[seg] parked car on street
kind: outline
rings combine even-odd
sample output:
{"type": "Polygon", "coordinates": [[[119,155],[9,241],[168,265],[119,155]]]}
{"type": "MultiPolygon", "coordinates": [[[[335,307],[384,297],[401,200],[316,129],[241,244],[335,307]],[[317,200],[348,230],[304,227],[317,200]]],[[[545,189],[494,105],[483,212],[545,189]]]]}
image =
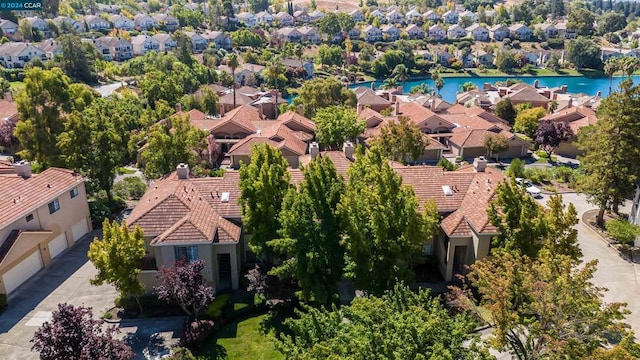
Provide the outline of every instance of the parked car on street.
{"type": "Polygon", "coordinates": [[[535,186],[528,180],[520,178],[516,178],[515,180],[517,184],[521,185],[525,188],[527,192],[535,198],[541,196],[541,190],[537,187],[535,186]]]}

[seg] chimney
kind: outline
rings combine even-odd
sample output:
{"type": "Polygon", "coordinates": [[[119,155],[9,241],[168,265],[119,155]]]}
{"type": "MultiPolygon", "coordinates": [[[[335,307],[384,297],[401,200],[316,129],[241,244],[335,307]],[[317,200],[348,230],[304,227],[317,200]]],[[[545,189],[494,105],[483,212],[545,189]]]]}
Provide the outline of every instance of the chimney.
{"type": "Polygon", "coordinates": [[[316,157],[319,153],[319,144],[316,142],[311,142],[309,145],[309,153],[312,159],[315,159],[316,157]]]}
{"type": "Polygon", "coordinates": [[[567,108],[572,108],[573,106],[573,99],[571,98],[569,98],[567,106],[567,108]]]}
{"type": "Polygon", "coordinates": [[[596,97],[601,97],[601,91],[599,91],[596,93],[596,97]]]}
{"type": "Polygon", "coordinates": [[[474,159],[473,166],[477,173],[478,172],[485,172],[486,167],[487,165],[487,161],[484,156],[480,156],[480,157],[474,159]]]}
{"type": "Polygon", "coordinates": [[[24,160],[14,164],[14,169],[15,167],[16,174],[26,179],[26,178],[30,178],[32,174],[31,166],[29,162],[24,160]]]}
{"type": "Polygon", "coordinates": [[[359,114],[364,110],[365,106],[363,104],[359,103],[357,103],[357,114],[359,114]]]}
{"type": "Polygon", "coordinates": [[[537,79],[535,80],[534,81],[533,86],[534,88],[538,88],[539,87],[539,83],[537,79]]]}
{"type": "Polygon", "coordinates": [[[297,112],[299,115],[304,116],[304,108],[302,104],[301,104],[297,106],[297,112]]]}
{"type": "Polygon", "coordinates": [[[223,117],[225,114],[225,108],[224,104],[219,104],[219,113],[220,117],[223,117]]]}
{"type": "Polygon", "coordinates": [[[566,93],[568,88],[567,85],[562,85],[561,88],[562,93],[566,93]]]}
{"type": "Polygon", "coordinates": [[[398,86],[396,90],[397,93],[399,94],[403,94],[403,88],[402,86],[398,86]]]}
{"type": "Polygon", "coordinates": [[[396,116],[400,115],[400,102],[398,101],[396,101],[394,105],[394,115],[396,116]]]}
{"type": "Polygon", "coordinates": [[[433,111],[434,103],[434,99],[429,99],[427,102],[427,109],[431,110],[432,111],[433,111]]]}
{"type": "Polygon", "coordinates": [[[353,159],[354,151],[354,147],[352,143],[348,141],[343,144],[343,148],[344,156],[348,159],[352,160],[353,159]]]}
{"type": "Polygon", "coordinates": [[[393,103],[395,103],[397,100],[397,98],[395,94],[390,94],[390,96],[388,100],[393,103]]]}
{"type": "Polygon", "coordinates": [[[371,82],[371,89],[375,91],[376,89],[375,82],[371,82]]]}
{"type": "Polygon", "coordinates": [[[181,163],[176,167],[177,175],[178,179],[188,179],[189,177],[189,169],[188,165],[184,164],[185,163],[181,163]]]}
{"type": "Polygon", "coordinates": [[[182,105],[180,103],[176,103],[175,107],[176,113],[178,113],[182,112],[182,105]]]}
{"type": "Polygon", "coordinates": [[[264,111],[264,107],[262,103],[261,102],[258,106],[258,110],[260,119],[263,120],[265,119],[264,111]]]}

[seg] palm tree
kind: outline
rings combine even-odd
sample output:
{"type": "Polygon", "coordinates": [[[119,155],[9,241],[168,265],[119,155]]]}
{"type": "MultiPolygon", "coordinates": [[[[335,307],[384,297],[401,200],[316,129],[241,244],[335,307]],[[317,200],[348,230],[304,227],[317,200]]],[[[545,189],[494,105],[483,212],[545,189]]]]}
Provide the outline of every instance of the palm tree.
{"type": "Polygon", "coordinates": [[[429,85],[426,83],[421,83],[421,84],[414,86],[410,89],[410,93],[413,94],[430,94],[433,92],[433,88],[429,85]]]}
{"type": "Polygon", "coordinates": [[[294,50],[294,55],[299,59],[300,63],[300,67],[303,67],[302,57],[304,53],[304,49],[301,44],[296,44],[294,50]]]}
{"type": "Polygon", "coordinates": [[[554,113],[557,109],[558,107],[558,103],[556,100],[552,100],[548,105],[548,113],[550,114],[554,113]]]}
{"type": "Polygon", "coordinates": [[[385,79],[382,85],[381,86],[382,89],[392,89],[397,87],[398,83],[397,79],[393,77],[392,77],[385,79]]]}
{"type": "Polygon", "coordinates": [[[281,89],[286,81],[286,79],[284,75],[286,70],[279,57],[274,57],[267,65],[264,71],[264,79],[270,86],[276,90],[275,105],[275,116],[277,119],[278,113],[278,94],[281,89]]]}
{"type": "Polygon", "coordinates": [[[239,64],[237,55],[235,53],[231,53],[226,56],[226,64],[231,70],[233,82],[233,106],[235,109],[236,105],[236,92],[235,75],[235,71],[239,64]]]}
{"type": "Polygon", "coordinates": [[[403,87],[406,80],[409,79],[409,71],[407,67],[403,64],[398,64],[394,69],[392,73],[393,76],[402,83],[403,87]]]}
{"type": "Polygon", "coordinates": [[[630,78],[634,72],[640,68],[640,61],[639,59],[635,57],[629,56],[630,57],[625,57],[622,61],[622,66],[624,70],[628,76],[630,78]]]}
{"type": "Polygon", "coordinates": [[[620,70],[620,59],[615,57],[612,57],[607,60],[604,67],[604,71],[607,76],[609,76],[610,79],[609,94],[611,94],[612,88],[612,82],[613,76],[616,72],[620,70]]]}
{"type": "Polygon", "coordinates": [[[440,91],[444,86],[445,83],[440,74],[442,69],[442,65],[437,65],[435,69],[432,73],[431,78],[434,82],[434,86],[436,87],[438,94],[439,95],[440,95],[440,91]]]}

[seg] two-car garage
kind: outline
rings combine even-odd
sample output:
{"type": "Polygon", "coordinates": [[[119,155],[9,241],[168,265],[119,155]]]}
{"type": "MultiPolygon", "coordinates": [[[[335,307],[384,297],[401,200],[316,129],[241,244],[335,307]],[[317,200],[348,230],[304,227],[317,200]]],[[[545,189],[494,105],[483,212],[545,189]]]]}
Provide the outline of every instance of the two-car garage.
{"type": "Polygon", "coordinates": [[[14,290],[20,285],[31,277],[40,270],[44,266],[40,251],[36,249],[36,250],[24,260],[12,268],[2,275],[2,279],[4,284],[6,293],[10,294],[14,290]]]}

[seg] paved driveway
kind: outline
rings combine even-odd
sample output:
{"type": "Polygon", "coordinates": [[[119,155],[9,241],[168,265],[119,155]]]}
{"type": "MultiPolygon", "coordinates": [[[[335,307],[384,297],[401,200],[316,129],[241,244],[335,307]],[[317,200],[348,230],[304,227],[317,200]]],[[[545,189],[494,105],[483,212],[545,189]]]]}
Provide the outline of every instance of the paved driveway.
{"type": "MultiPolygon", "coordinates": [[[[579,245],[583,252],[585,261],[598,259],[598,267],[593,280],[595,285],[609,289],[604,298],[605,302],[627,302],[627,308],[632,312],[627,317],[626,321],[633,329],[636,334],[640,334],[640,287],[640,265],[631,263],[624,260],[595,233],[580,222],[577,226],[579,245]]],[[[586,196],[578,194],[563,194],[564,204],[573,203],[580,219],[585,211],[596,208],[586,201],[586,196]]],[[[549,198],[545,196],[540,201],[544,203],[549,198]]],[[[629,211],[627,206],[620,211],[629,211]]]]}
{"type": "MultiPolygon", "coordinates": [[[[38,359],[38,355],[30,351],[33,334],[43,322],[50,320],[51,312],[57,309],[58,303],[69,303],[74,305],[92,307],[95,319],[101,317],[105,311],[114,306],[114,300],[119,295],[111,285],[95,286],[90,285],[89,280],[97,271],[88,259],[87,254],[90,242],[100,232],[96,231],[82,239],[73,247],[61,255],[48,267],[42,270],[26,282],[9,297],[9,307],[0,317],[0,359],[20,360],[25,359],[38,359]]],[[[127,321],[120,324],[121,336],[128,339],[137,355],[137,359],[144,359],[143,353],[164,353],[177,339],[184,319],[180,317],[163,319],[144,319],[127,321]]]]}

